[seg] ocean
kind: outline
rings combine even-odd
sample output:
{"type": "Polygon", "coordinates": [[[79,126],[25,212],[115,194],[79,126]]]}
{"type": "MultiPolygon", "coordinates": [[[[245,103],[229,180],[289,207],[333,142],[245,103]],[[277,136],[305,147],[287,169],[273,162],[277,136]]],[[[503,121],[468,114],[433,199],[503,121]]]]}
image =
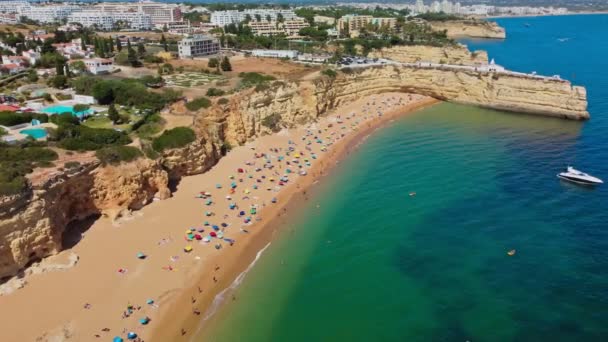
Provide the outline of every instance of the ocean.
{"type": "Polygon", "coordinates": [[[588,189],[559,181],[555,175],[568,164],[608,180],[608,63],[608,16],[602,15],[497,19],[508,30],[506,41],[466,41],[472,49],[485,49],[498,63],[515,70],[550,75],[557,74],[587,88],[591,121],[581,122],[502,112],[445,103],[408,115],[375,132],[316,189],[295,219],[269,246],[235,292],[234,297],[203,325],[201,340],[220,341],[498,341],[607,341],[608,333],[608,185],[588,189]],[[516,255],[506,255],[514,248],[516,255]]]}

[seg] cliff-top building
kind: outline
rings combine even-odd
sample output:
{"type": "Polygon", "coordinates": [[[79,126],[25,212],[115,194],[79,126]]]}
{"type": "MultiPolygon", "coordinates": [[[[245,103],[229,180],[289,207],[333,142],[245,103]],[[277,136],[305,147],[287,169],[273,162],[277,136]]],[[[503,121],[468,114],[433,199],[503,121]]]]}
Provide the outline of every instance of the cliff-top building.
{"type": "Polygon", "coordinates": [[[178,52],[180,58],[191,58],[201,56],[205,56],[218,54],[220,50],[220,46],[219,41],[215,37],[199,34],[194,34],[196,35],[191,35],[184,38],[178,42],[178,52]]]}

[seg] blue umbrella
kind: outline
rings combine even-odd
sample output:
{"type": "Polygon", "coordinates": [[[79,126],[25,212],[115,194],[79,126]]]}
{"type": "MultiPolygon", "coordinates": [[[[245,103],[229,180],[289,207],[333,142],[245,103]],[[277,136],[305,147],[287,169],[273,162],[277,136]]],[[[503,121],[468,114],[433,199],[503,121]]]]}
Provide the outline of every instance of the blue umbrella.
{"type": "Polygon", "coordinates": [[[124,341],[123,338],[122,338],[118,336],[117,336],[113,338],[113,342],[122,342],[124,341]]]}

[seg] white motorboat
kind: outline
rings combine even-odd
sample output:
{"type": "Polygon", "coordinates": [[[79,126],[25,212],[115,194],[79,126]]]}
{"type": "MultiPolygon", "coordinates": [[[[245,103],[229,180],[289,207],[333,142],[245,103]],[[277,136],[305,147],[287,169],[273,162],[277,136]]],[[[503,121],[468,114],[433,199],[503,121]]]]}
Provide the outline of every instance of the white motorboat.
{"type": "Polygon", "coordinates": [[[588,185],[592,185],[603,184],[602,180],[598,178],[577,170],[570,166],[568,166],[565,172],[558,173],[557,177],[564,180],[581,184],[588,185]]]}

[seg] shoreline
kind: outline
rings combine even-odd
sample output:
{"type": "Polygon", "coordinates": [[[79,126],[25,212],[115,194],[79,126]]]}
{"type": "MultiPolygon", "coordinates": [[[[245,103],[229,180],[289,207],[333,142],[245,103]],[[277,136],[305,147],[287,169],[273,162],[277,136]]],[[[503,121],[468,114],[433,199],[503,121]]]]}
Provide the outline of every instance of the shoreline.
{"type": "MultiPolygon", "coordinates": [[[[333,166],[347,147],[357,142],[374,129],[396,117],[440,101],[419,95],[399,93],[387,93],[370,96],[339,106],[315,122],[254,139],[245,145],[236,147],[206,173],[182,178],[171,198],[152,203],[115,223],[106,217],[80,224],[73,233],[81,237],[78,243],[45,260],[51,271],[24,277],[23,287],[6,296],[0,296],[0,309],[5,318],[5,328],[0,333],[0,340],[13,341],[69,341],[108,340],[115,336],[125,337],[127,332],[133,331],[147,341],[184,341],[191,339],[203,315],[194,315],[192,300],[201,314],[205,312],[217,294],[229,286],[250,263],[262,247],[281,230],[273,225],[290,220],[292,212],[297,212],[297,198],[333,166]],[[237,168],[253,169],[264,158],[253,157],[258,151],[267,153],[269,147],[281,147],[282,154],[292,139],[303,137],[308,130],[323,139],[323,144],[311,144],[303,158],[318,153],[307,170],[309,175],[301,177],[294,173],[282,187],[268,180],[286,172],[287,168],[297,168],[295,162],[290,166],[276,160],[271,163],[274,169],[265,167],[254,173],[237,173],[237,168]],[[207,235],[210,227],[202,227],[204,219],[219,224],[222,216],[227,224],[226,237],[238,240],[232,247],[222,239],[213,239],[211,243],[185,240],[184,229],[205,229],[207,235]],[[228,208],[229,200],[222,198],[227,194],[231,180],[228,175],[243,177],[234,195],[234,201],[245,210],[254,204],[264,208],[245,226],[234,210],[228,208]],[[53,271],[53,263],[58,263],[75,254],[79,261],[72,268],[53,271]],[[207,204],[197,195],[206,190],[213,192],[213,204],[207,204]],[[188,244],[194,248],[189,254],[183,250],[188,244]],[[206,218],[205,210],[212,210],[215,215],[206,218]],[[37,317],[37,325],[31,326],[31,317],[37,317]],[[239,231],[239,227],[250,230],[249,235],[239,231]],[[23,303],[37,303],[24,310],[23,303]],[[188,331],[182,338],[180,331],[184,326],[188,331]],[[276,204],[270,204],[273,195],[279,200],[276,204]],[[148,318],[149,324],[140,324],[142,318],[148,318]],[[223,183],[224,189],[216,189],[217,183],[223,183]],[[255,186],[250,196],[247,186],[255,186]],[[256,190],[255,183],[266,190],[256,190]],[[321,134],[321,125],[325,125],[325,132],[321,134]],[[269,218],[253,224],[259,218],[269,218]],[[213,247],[219,243],[220,251],[213,247]],[[289,208],[290,215],[283,214],[289,208]],[[258,182],[251,178],[255,174],[258,182]]],[[[297,151],[305,147],[302,141],[297,151]]]]}
{"type": "Polygon", "coordinates": [[[229,264],[220,269],[217,273],[202,275],[198,282],[210,283],[215,274],[220,277],[216,287],[200,295],[196,300],[203,315],[193,315],[191,311],[183,308],[191,306],[191,297],[189,293],[196,293],[198,285],[194,284],[177,299],[166,312],[161,313],[160,323],[156,326],[150,339],[152,341],[175,341],[179,340],[190,341],[197,337],[205,336],[204,326],[214,319],[218,319],[217,314],[232,301],[225,301],[221,303],[210,317],[206,317],[209,309],[217,295],[224,291],[228,290],[236,278],[240,276],[252,263],[259,252],[264,250],[274,239],[284,231],[283,227],[293,222],[291,219],[298,214],[301,203],[308,200],[308,192],[333,170],[335,166],[363,143],[369,135],[395,119],[424,108],[442,102],[432,98],[427,98],[384,114],[381,118],[376,117],[366,122],[363,128],[354,134],[349,135],[334,146],[310,170],[310,174],[315,176],[299,178],[289,189],[285,189],[284,197],[289,197],[285,200],[281,199],[281,205],[265,209],[261,214],[268,215],[270,209],[272,218],[259,226],[255,235],[252,235],[242,251],[228,260],[224,254],[221,258],[223,264],[229,264]],[[180,329],[186,330],[186,335],[180,336],[180,329]]]}
{"type": "Polygon", "coordinates": [[[555,17],[562,16],[585,15],[597,15],[608,14],[608,10],[604,11],[593,11],[573,12],[557,14],[535,14],[509,15],[505,15],[489,16],[479,17],[479,19],[500,19],[517,18],[540,17],[555,17]]]}

